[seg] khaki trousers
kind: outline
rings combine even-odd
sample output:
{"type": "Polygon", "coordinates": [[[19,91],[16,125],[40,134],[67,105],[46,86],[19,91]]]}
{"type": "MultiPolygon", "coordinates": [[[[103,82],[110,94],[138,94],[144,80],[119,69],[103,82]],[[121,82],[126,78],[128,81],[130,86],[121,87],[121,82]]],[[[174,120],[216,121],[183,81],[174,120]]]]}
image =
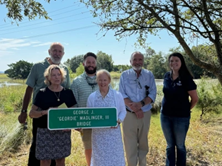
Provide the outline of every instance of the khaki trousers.
{"type": "Polygon", "coordinates": [[[139,163],[139,166],[146,166],[146,156],[148,152],[148,133],[150,125],[151,113],[151,111],[149,111],[144,113],[144,117],[142,119],[138,119],[134,113],[128,112],[124,120],[122,125],[123,127],[123,133],[125,149],[128,166],[135,166],[139,163]]]}

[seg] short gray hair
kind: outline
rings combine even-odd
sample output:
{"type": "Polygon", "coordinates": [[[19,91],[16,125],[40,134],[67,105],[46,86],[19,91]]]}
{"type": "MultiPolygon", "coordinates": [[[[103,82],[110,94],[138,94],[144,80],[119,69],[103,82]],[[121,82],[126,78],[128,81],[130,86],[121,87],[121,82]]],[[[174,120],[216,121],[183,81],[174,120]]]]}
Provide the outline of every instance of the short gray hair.
{"type": "Polygon", "coordinates": [[[131,56],[130,60],[132,60],[134,55],[137,54],[139,54],[143,56],[144,59],[144,56],[141,52],[137,51],[136,51],[132,53],[131,56]]]}

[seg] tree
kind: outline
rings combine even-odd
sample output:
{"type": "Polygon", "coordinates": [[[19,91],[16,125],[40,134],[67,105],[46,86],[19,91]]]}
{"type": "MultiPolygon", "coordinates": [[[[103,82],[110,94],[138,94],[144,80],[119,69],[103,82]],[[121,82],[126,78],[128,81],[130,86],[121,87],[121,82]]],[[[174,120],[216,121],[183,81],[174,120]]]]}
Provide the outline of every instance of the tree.
{"type": "Polygon", "coordinates": [[[146,40],[148,34],[152,34],[157,35],[157,31],[165,29],[172,35],[174,35],[186,53],[196,65],[209,71],[217,77],[222,86],[222,45],[221,41],[222,33],[222,2],[219,0],[203,0],[199,1],[195,0],[158,0],[160,1],[152,0],[105,0],[107,1],[99,0],[79,0],[88,6],[92,6],[95,10],[92,10],[93,16],[100,17],[101,22],[97,24],[101,26],[101,29],[106,31],[113,30],[115,31],[115,35],[119,37],[129,36],[133,34],[138,35],[138,41],[142,46],[146,40]],[[190,47],[189,39],[196,40],[196,39],[200,40],[205,39],[216,49],[216,54],[212,57],[217,60],[217,64],[205,61],[202,58],[195,55],[190,47]]]}
{"type": "Polygon", "coordinates": [[[161,55],[161,52],[160,54],[154,55],[151,57],[150,57],[149,61],[149,65],[147,67],[148,70],[152,71],[152,72],[154,75],[156,79],[163,79],[164,77],[164,75],[167,71],[165,64],[166,62],[166,58],[161,55]]]}
{"type": "Polygon", "coordinates": [[[8,65],[10,68],[7,70],[5,72],[9,78],[18,79],[26,79],[28,76],[33,65],[34,64],[21,60],[20,61],[8,65]]]}
{"type": "Polygon", "coordinates": [[[117,72],[121,72],[120,73],[131,68],[131,66],[127,65],[113,65],[113,71],[117,72]]]}
{"type": "Polygon", "coordinates": [[[100,50],[97,54],[97,69],[105,69],[109,71],[109,72],[113,70],[113,63],[112,56],[105,53],[101,51],[100,50]]]}
{"type": "Polygon", "coordinates": [[[73,72],[75,73],[77,68],[79,67],[79,64],[83,62],[83,59],[84,55],[76,55],[78,56],[74,56],[73,58],[67,60],[64,64],[68,66],[68,68],[69,66],[72,71],[73,72]]]}
{"type": "Polygon", "coordinates": [[[77,76],[81,75],[84,71],[84,67],[82,63],[80,63],[78,68],[76,70],[76,76],[77,76]]]}
{"type": "Polygon", "coordinates": [[[154,50],[148,46],[146,45],[143,46],[145,50],[144,57],[144,67],[147,69],[150,62],[149,62],[151,57],[156,54],[155,50],[154,50]]]}
{"type": "MultiPolygon", "coordinates": [[[[39,16],[40,18],[43,17],[46,19],[50,19],[47,14],[47,13],[43,7],[41,3],[40,3],[35,0],[28,0],[30,1],[24,0],[0,0],[0,5],[6,5],[4,6],[8,9],[7,16],[9,18],[16,21],[22,21],[24,17],[28,17],[30,20],[35,18],[35,17],[39,16]]],[[[49,3],[51,1],[49,0],[45,0],[49,3]]]]}

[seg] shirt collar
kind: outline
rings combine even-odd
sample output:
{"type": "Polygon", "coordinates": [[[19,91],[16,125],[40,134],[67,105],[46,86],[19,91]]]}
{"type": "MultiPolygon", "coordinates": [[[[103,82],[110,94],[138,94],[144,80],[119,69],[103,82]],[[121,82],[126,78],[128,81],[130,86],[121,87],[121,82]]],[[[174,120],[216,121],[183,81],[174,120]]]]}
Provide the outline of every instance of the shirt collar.
{"type": "MultiPolygon", "coordinates": [[[[105,97],[105,98],[109,98],[112,97],[111,92],[112,90],[109,86],[109,90],[106,96],[105,97]]],[[[103,97],[100,92],[99,89],[98,89],[96,93],[97,93],[99,97],[103,98],[103,97]]]]}
{"type": "MultiPolygon", "coordinates": [[[[130,69],[133,74],[137,77],[137,75],[136,71],[132,68],[130,69]]],[[[140,75],[139,76],[143,75],[144,71],[144,69],[141,69],[140,75]]]]}

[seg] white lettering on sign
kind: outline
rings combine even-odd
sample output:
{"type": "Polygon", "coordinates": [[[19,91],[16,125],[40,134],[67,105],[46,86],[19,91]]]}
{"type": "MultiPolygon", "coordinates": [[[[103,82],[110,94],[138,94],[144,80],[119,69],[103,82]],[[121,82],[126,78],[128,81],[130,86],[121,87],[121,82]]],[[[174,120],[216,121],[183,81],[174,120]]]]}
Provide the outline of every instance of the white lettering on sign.
{"type": "Polygon", "coordinates": [[[58,121],[76,121],[76,116],[61,116],[57,118],[60,120],[58,121]]]}
{"type": "Polygon", "coordinates": [[[91,121],[86,121],[88,122],[77,122],[77,126],[91,126],[91,121]]]}
{"type": "Polygon", "coordinates": [[[107,115],[106,114],[105,119],[109,119],[109,115],[107,115]]]}
{"type": "Polygon", "coordinates": [[[83,114],[89,114],[89,110],[74,110],[73,113],[74,115],[83,114]]]}
{"type": "Polygon", "coordinates": [[[103,116],[101,115],[97,115],[95,116],[80,116],[79,119],[82,120],[103,120],[103,116]]]}

